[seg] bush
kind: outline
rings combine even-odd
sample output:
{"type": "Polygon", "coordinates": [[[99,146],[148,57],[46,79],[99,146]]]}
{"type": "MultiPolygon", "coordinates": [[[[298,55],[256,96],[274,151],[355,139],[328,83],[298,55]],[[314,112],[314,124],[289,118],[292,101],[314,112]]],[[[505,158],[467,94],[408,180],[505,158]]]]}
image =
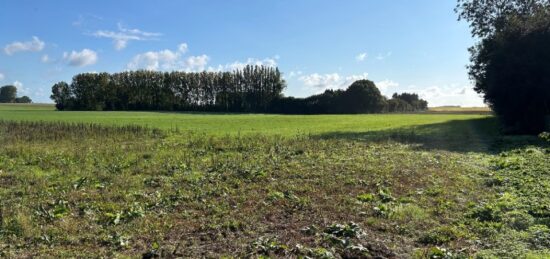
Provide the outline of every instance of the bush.
{"type": "Polygon", "coordinates": [[[503,222],[506,224],[510,227],[516,230],[525,230],[529,228],[530,226],[534,224],[534,217],[525,212],[517,211],[511,211],[503,215],[503,222]]]}
{"type": "Polygon", "coordinates": [[[548,249],[550,246],[550,230],[547,226],[543,225],[537,225],[533,226],[528,229],[530,242],[535,249],[548,249]]]}

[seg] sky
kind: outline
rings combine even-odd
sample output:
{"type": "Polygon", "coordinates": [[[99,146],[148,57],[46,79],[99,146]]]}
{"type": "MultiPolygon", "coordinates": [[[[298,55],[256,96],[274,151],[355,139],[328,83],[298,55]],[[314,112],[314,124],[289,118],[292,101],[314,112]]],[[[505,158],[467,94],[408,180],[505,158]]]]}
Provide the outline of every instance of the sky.
{"type": "Polygon", "coordinates": [[[19,95],[27,95],[39,103],[53,102],[49,99],[52,84],[61,81],[70,82],[74,75],[85,72],[118,72],[128,70],[144,69],[164,71],[213,71],[238,69],[248,64],[276,66],[283,72],[287,85],[284,95],[302,97],[323,92],[327,89],[344,89],[357,79],[368,79],[374,81],[384,95],[389,97],[396,92],[415,92],[428,101],[430,106],[454,105],[467,106],[484,106],[482,98],[473,91],[466,67],[469,61],[468,48],[475,43],[467,23],[457,21],[457,15],[453,12],[456,0],[348,0],[344,1],[328,0],[155,0],[79,1],[1,0],[0,8],[0,85],[16,85],[19,95]]]}

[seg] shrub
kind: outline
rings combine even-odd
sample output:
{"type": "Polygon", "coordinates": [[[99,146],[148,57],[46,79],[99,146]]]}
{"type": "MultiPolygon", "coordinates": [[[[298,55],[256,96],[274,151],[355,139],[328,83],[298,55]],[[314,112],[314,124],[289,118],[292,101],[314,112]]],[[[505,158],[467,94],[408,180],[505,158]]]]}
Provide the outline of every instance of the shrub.
{"type": "Polygon", "coordinates": [[[459,235],[459,233],[455,228],[447,226],[443,226],[432,230],[423,235],[419,240],[420,243],[425,244],[437,245],[441,245],[449,243],[449,242],[457,239],[459,235]]]}
{"type": "Polygon", "coordinates": [[[510,227],[517,230],[525,230],[529,228],[530,226],[534,224],[534,217],[525,212],[519,211],[512,211],[505,213],[503,217],[503,222],[509,226],[510,227]]]}

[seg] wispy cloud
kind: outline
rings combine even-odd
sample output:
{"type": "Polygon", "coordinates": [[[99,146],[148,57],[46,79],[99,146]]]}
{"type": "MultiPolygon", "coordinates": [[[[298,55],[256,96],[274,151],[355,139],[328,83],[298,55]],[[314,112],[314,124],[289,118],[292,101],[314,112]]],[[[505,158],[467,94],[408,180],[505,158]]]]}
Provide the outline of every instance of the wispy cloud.
{"type": "Polygon", "coordinates": [[[32,40],[24,42],[20,42],[16,41],[9,44],[4,47],[4,52],[8,55],[12,55],[17,52],[21,52],[28,51],[36,52],[40,51],[44,48],[45,44],[43,40],[42,42],[38,37],[34,36],[33,35],[32,40]]]}
{"type": "Polygon", "coordinates": [[[285,77],[288,79],[290,79],[295,77],[298,76],[302,75],[303,73],[303,72],[299,70],[297,71],[290,71],[288,75],[288,76],[285,77]]]}
{"type": "Polygon", "coordinates": [[[41,57],[41,62],[44,63],[48,63],[50,60],[49,56],[46,54],[41,57]]]}
{"type": "Polygon", "coordinates": [[[72,52],[68,53],[69,52],[64,52],[63,56],[63,60],[67,62],[70,66],[82,67],[95,64],[98,60],[98,56],[96,52],[92,50],[88,49],[84,49],[79,52],[73,50],[72,52]]]}
{"type": "Polygon", "coordinates": [[[389,52],[383,53],[379,53],[376,57],[377,60],[383,60],[390,57],[392,54],[392,53],[390,50],[389,52]]]}
{"type": "Polygon", "coordinates": [[[361,53],[356,56],[355,59],[360,62],[365,60],[367,58],[368,54],[364,52],[365,53],[361,53]]]}
{"type": "Polygon", "coordinates": [[[76,27],[80,27],[85,26],[94,21],[102,21],[103,19],[104,18],[97,15],[91,14],[81,14],[77,17],[79,18],[73,22],[72,21],[72,25],[76,27]]]}
{"type": "Polygon", "coordinates": [[[112,40],[116,50],[120,50],[125,49],[129,41],[141,41],[156,40],[163,34],[152,32],[147,32],[137,29],[130,29],[126,28],[120,23],[117,24],[118,29],[117,31],[101,30],[95,31],[92,35],[99,38],[108,38],[112,40]]]}
{"type": "Polygon", "coordinates": [[[5,79],[5,75],[2,73],[0,73],[0,81],[4,80],[5,79]]]}

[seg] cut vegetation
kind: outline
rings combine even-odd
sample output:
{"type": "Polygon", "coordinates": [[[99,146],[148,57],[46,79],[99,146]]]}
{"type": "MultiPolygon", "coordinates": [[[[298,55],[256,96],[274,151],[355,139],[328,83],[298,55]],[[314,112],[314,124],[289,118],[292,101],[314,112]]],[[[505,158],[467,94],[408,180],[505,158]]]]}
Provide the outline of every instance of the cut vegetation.
{"type": "Polygon", "coordinates": [[[504,137],[497,134],[497,125],[493,117],[474,115],[428,115],[422,114],[337,116],[223,115],[126,112],[108,113],[80,112],[56,112],[52,110],[30,110],[25,106],[0,106],[0,146],[0,196],[1,200],[0,257],[50,256],[54,257],[117,256],[146,257],[249,257],[308,257],[321,258],[342,257],[431,258],[480,256],[487,257],[542,257],[550,255],[550,200],[549,147],[543,138],[523,136],[504,137]]]}

